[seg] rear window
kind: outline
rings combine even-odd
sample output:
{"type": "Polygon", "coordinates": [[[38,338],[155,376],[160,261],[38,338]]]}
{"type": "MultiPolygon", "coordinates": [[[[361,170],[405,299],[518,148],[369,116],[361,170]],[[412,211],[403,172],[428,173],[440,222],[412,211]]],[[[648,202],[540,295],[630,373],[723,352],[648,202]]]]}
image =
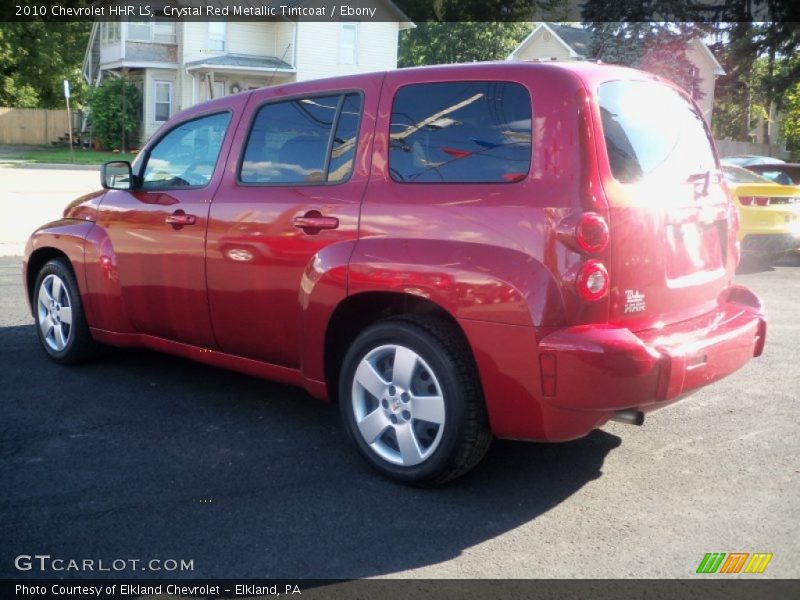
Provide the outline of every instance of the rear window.
{"type": "Polygon", "coordinates": [[[389,161],[390,174],[395,181],[407,183],[433,182],[446,183],[510,183],[526,178],[531,162],[531,101],[527,89],[519,83],[496,82],[448,82],[416,84],[403,87],[397,92],[392,109],[389,161]]]}
{"type": "Polygon", "coordinates": [[[754,173],[746,169],[734,166],[723,166],[722,168],[724,177],[728,182],[737,184],[750,183],[764,184],[765,183],[773,183],[773,182],[760,175],[754,173]]]}
{"type": "Polygon", "coordinates": [[[616,179],[624,183],[632,183],[651,177],[686,180],[690,176],[716,170],[716,163],[708,131],[702,117],[695,107],[673,88],[659,83],[646,82],[617,81],[600,84],[598,91],[603,130],[611,171],[616,179]]]}

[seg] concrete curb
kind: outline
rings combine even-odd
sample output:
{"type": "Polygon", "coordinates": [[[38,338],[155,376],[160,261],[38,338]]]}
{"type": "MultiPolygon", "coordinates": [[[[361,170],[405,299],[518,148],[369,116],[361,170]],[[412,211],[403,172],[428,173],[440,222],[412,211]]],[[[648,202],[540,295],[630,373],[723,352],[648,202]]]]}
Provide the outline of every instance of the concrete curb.
{"type": "Polygon", "coordinates": [[[100,171],[100,165],[72,164],[46,163],[38,163],[16,160],[0,159],[0,165],[10,166],[14,168],[51,170],[89,170],[100,171]]]}

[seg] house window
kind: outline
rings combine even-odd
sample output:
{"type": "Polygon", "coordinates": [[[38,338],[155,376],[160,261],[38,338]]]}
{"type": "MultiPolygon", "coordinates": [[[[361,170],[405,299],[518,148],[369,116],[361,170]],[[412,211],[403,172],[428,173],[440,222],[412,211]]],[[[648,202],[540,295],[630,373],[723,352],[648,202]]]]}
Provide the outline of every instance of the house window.
{"type": "Polygon", "coordinates": [[[105,44],[108,43],[112,43],[120,40],[120,22],[101,22],[101,42],[105,44]]]}
{"type": "Polygon", "coordinates": [[[340,40],[340,62],[346,64],[358,64],[358,23],[344,23],[341,25],[340,40]]]}
{"type": "Polygon", "coordinates": [[[176,29],[175,22],[163,21],[155,21],[153,24],[153,41],[161,43],[176,43],[176,29]]]}
{"type": "Polygon", "coordinates": [[[151,30],[149,22],[128,22],[128,39],[134,41],[151,41],[151,30]]]}
{"type": "Polygon", "coordinates": [[[225,96],[225,81],[215,81],[213,85],[213,98],[221,98],[225,96]]]}
{"type": "Polygon", "coordinates": [[[226,22],[209,22],[209,37],[208,46],[211,51],[226,51],[226,22]]]}
{"type": "Polygon", "coordinates": [[[176,39],[174,22],[158,21],[156,22],[132,22],[128,23],[128,32],[127,36],[129,40],[136,41],[167,43],[175,43],[176,39]]]}
{"type": "Polygon", "coordinates": [[[163,122],[168,120],[171,113],[172,95],[172,82],[160,81],[155,81],[154,121],[159,122],[163,122]]]}

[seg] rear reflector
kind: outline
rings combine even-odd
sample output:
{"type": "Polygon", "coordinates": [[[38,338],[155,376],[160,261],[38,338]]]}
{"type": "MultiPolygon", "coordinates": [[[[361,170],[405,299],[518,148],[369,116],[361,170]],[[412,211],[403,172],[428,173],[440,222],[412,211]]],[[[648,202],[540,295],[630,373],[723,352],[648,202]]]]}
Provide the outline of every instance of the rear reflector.
{"type": "Polygon", "coordinates": [[[539,356],[540,364],[540,368],[542,387],[542,392],[544,396],[555,396],[556,384],[556,356],[553,354],[544,353],[539,356]]]}
{"type": "Polygon", "coordinates": [[[609,278],[607,270],[603,264],[597,260],[588,260],[579,269],[576,279],[576,286],[578,295],[584,300],[589,301],[595,301],[600,299],[607,293],[609,286],[609,278]]]}

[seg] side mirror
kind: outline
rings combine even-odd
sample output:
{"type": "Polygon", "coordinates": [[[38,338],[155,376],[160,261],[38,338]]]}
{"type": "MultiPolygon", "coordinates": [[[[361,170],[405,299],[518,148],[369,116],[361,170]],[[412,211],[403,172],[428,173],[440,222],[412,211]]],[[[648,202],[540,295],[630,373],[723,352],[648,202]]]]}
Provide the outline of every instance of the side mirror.
{"type": "Polygon", "coordinates": [[[126,161],[111,161],[104,163],[101,167],[101,184],[105,189],[126,190],[130,190],[134,188],[134,178],[132,172],[131,164],[126,161]]]}

